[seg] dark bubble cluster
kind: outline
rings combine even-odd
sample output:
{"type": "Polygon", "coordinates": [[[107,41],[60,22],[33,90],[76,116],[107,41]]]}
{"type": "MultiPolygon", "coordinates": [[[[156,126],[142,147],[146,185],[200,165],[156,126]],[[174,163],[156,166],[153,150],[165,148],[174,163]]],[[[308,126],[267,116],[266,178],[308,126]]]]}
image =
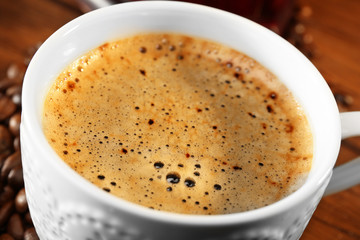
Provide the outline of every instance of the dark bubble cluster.
{"type": "Polygon", "coordinates": [[[307,169],[312,152],[307,150],[309,145],[299,147],[300,133],[307,130],[306,126],[296,126],[293,110],[294,104],[285,92],[270,88],[267,82],[275,81],[271,74],[245,55],[207,41],[179,35],[152,34],[144,36],[136,36],[130,39],[102,45],[96,51],[77,60],[75,69],[69,68],[60,75],[48,102],[48,111],[52,111],[44,120],[44,125],[54,125],[47,134],[48,139],[56,139],[51,143],[57,151],[72,168],[105,191],[153,209],[198,214],[217,214],[244,211],[267,205],[287,195],[298,174],[307,169]],[[263,81],[258,78],[270,78],[263,81]]]}

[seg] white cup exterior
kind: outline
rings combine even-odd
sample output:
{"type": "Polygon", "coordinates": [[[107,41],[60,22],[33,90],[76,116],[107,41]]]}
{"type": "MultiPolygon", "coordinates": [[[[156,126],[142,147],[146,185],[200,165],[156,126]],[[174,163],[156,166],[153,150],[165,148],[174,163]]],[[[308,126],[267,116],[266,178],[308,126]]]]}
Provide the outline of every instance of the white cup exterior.
{"type": "Polygon", "coordinates": [[[30,211],[37,232],[41,239],[107,240],[124,239],[130,240],[193,239],[225,240],[246,239],[298,239],[301,235],[323,194],[330,179],[340,146],[341,130],[339,113],[331,91],[322,77],[313,65],[294,47],[279,36],[255,23],[236,15],[204,6],[186,3],[167,1],[143,1],[116,5],[104,8],[88,13],[70,22],[53,34],[40,48],[33,58],[26,73],[23,86],[21,136],[21,148],[26,192],[30,211]],[[269,206],[247,212],[213,216],[197,216],[155,211],[117,198],[101,190],[84,179],[63,162],[48,143],[42,131],[41,116],[45,94],[57,75],[72,61],[94,48],[106,42],[135,34],[154,31],[182,33],[208,39],[222,43],[247,54],[272,71],[293,93],[305,110],[311,125],[314,137],[314,152],[313,165],[306,183],[293,194],[269,206]]]}

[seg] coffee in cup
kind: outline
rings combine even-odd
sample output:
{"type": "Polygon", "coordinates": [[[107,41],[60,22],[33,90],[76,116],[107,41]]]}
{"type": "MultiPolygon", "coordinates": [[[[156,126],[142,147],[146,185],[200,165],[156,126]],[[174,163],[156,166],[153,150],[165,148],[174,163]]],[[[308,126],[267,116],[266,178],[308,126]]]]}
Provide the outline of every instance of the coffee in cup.
{"type": "Polygon", "coordinates": [[[43,110],[43,130],[51,146],[68,165],[89,181],[111,194],[152,209],[189,214],[222,214],[246,211],[269,205],[291,194],[303,184],[311,168],[313,152],[313,141],[310,126],[304,111],[290,91],[280,82],[276,76],[254,59],[225,45],[197,37],[173,33],[144,33],[105,43],[74,61],[57,77],[48,91],[43,110]]]}

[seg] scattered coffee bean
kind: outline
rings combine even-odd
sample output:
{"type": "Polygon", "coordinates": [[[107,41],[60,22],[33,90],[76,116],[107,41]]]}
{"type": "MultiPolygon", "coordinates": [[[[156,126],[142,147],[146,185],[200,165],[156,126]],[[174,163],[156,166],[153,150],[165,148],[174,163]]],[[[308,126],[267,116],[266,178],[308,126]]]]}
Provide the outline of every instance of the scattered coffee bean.
{"type": "Polygon", "coordinates": [[[349,107],[353,104],[354,100],[353,99],[350,95],[338,93],[334,93],[334,95],[335,99],[338,104],[343,106],[345,107],[349,107]]]}
{"type": "Polygon", "coordinates": [[[20,77],[21,73],[19,65],[16,64],[12,64],[8,67],[7,71],[6,76],[7,74],[7,78],[12,80],[20,77]]]}
{"type": "Polygon", "coordinates": [[[19,94],[13,94],[15,95],[11,96],[11,99],[15,105],[20,106],[21,104],[21,93],[17,93],[19,94]]]}
{"type": "Polygon", "coordinates": [[[1,79],[0,84],[0,90],[3,90],[1,91],[8,89],[8,88],[13,86],[15,84],[13,79],[6,78],[2,78],[4,79],[1,79]]]}
{"type": "Polygon", "coordinates": [[[22,240],[24,235],[24,228],[22,222],[22,220],[19,214],[15,213],[10,218],[7,227],[7,232],[17,240],[22,240]]]}
{"type": "Polygon", "coordinates": [[[12,201],[8,201],[8,202],[1,206],[0,209],[0,230],[6,224],[12,213],[14,209],[14,202],[12,201]]]}
{"type": "Polygon", "coordinates": [[[0,154],[6,152],[8,152],[12,145],[12,139],[10,131],[3,125],[0,125],[0,154]]]}
{"type": "Polygon", "coordinates": [[[20,151],[20,137],[18,136],[14,138],[13,145],[15,151],[20,151]]]}
{"type": "Polygon", "coordinates": [[[17,94],[21,94],[22,90],[22,86],[20,85],[14,85],[12,86],[5,90],[7,91],[5,92],[7,96],[11,97],[17,94]]]}
{"type": "Polygon", "coordinates": [[[39,240],[39,238],[36,232],[34,227],[30,227],[32,228],[29,228],[25,231],[24,236],[24,240],[39,240]]]}
{"type": "MultiPolygon", "coordinates": [[[[25,194],[21,161],[19,129],[21,117],[21,99],[22,83],[27,64],[29,63],[30,56],[28,56],[24,62],[19,64],[12,64],[8,67],[5,78],[0,79],[0,169],[0,240],[37,240],[39,239],[33,226],[33,223],[29,212],[25,194]]],[[[38,47],[33,48],[29,54],[33,55],[38,47]]]]}
{"type": "Polygon", "coordinates": [[[22,187],[23,187],[24,183],[23,176],[23,172],[22,167],[20,164],[12,169],[11,170],[8,175],[8,181],[9,185],[13,187],[14,189],[18,189],[22,187]]]}
{"type": "Polygon", "coordinates": [[[25,213],[28,209],[28,207],[25,193],[25,189],[23,187],[18,193],[16,196],[15,201],[15,208],[18,213],[25,213]]]}
{"type": "Polygon", "coordinates": [[[8,176],[8,175],[12,169],[21,164],[21,155],[19,151],[17,151],[8,157],[5,161],[1,170],[1,174],[0,176],[2,180],[6,179],[8,176]]]}
{"type": "Polygon", "coordinates": [[[2,121],[10,117],[15,111],[17,107],[11,99],[5,95],[1,95],[3,96],[0,96],[0,121],[2,121]]]}
{"type": "Polygon", "coordinates": [[[20,106],[21,104],[21,85],[15,85],[13,86],[12,86],[6,90],[6,95],[9,96],[15,105],[20,106]]]}
{"type": "Polygon", "coordinates": [[[2,206],[7,202],[13,199],[15,195],[15,191],[9,186],[5,186],[1,192],[0,190],[0,206],[2,206]]]}
{"type": "Polygon", "coordinates": [[[6,77],[0,80],[0,90],[2,91],[7,89],[15,85],[21,85],[25,71],[25,67],[27,67],[23,64],[19,65],[20,64],[11,64],[8,68],[6,73],[6,77]]]}
{"type": "Polygon", "coordinates": [[[24,217],[26,223],[30,225],[33,225],[32,219],[30,214],[31,213],[27,212],[24,217]]]}
{"type": "Polygon", "coordinates": [[[0,236],[0,240],[15,240],[12,236],[6,233],[1,235],[0,236]]]}
{"type": "Polygon", "coordinates": [[[20,127],[21,115],[19,111],[18,113],[16,113],[10,117],[9,122],[9,129],[14,136],[19,136],[20,132],[20,127]]]}

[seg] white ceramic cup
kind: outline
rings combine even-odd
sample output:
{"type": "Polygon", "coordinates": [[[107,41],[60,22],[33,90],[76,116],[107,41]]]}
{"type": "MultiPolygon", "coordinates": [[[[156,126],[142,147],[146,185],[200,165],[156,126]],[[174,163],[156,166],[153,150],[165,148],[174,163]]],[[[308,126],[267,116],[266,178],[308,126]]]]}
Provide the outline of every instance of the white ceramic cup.
{"type": "MultiPolygon", "coordinates": [[[[68,239],[77,240],[134,240],[189,239],[203,240],[268,239],[298,239],[301,235],[329,183],[337,157],[342,136],[347,137],[360,134],[360,112],[339,114],[334,98],[325,81],[313,65],[294,47],[274,33],[246,19],[226,12],[203,6],[185,3],[167,1],[161,2],[147,1],[121,4],[97,10],[84,15],[70,22],[53,34],[40,48],[33,58],[27,70],[23,86],[21,136],[21,148],[26,192],[31,215],[37,232],[42,240],[68,239]],[[68,64],[83,54],[105,42],[140,33],[152,31],[173,32],[197,36],[219,42],[245,53],[258,61],[273,72],[293,93],[304,108],[309,119],[314,137],[314,152],[313,165],[306,183],[298,190],[289,196],[271,205],[259,209],[246,212],[212,216],[197,216],[155,211],[112,196],[87,181],[66,165],[49,145],[42,131],[41,119],[44,97],[53,80],[68,64]]],[[[347,165],[335,170],[334,178],[328,188],[329,193],[334,192],[359,183],[360,161],[356,160],[347,165]]]]}

